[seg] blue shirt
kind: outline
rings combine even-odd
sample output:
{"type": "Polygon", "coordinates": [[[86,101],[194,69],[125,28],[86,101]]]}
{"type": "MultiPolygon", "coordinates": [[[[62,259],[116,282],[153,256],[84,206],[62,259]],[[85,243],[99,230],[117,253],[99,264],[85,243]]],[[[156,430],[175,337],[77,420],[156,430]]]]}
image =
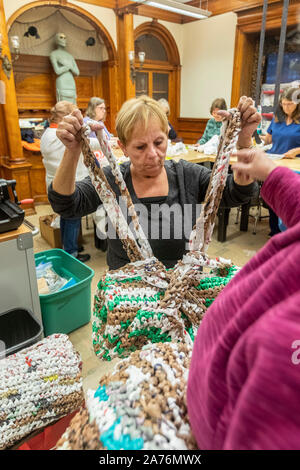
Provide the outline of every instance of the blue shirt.
{"type": "MultiPolygon", "coordinates": [[[[276,122],[273,118],[267,132],[272,135],[272,145],[271,149],[267,151],[267,153],[278,154],[283,154],[294,148],[300,147],[300,124],[293,123],[288,126],[285,121],[283,122],[276,122]]],[[[298,156],[296,157],[300,157],[300,150],[298,156]]]]}

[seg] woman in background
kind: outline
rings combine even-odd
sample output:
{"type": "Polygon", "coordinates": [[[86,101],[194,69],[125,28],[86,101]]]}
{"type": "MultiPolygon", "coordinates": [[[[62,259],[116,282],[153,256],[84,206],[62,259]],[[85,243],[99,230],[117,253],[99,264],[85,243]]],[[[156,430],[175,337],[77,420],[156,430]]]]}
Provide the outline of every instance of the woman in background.
{"type": "MultiPolygon", "coordinates": [[[[84,123],[88,122],[91,119],[95,121],[101,122],[103,125],[103,129],[109,140],[111,136],[109,132],[104,123],[106,116],[106,107],[104,99],[97,97],[92,97],[89,101],[88,106],[86,111],[86,115],[83,119],[84,123]]],[[[93,130],[89,136],[91,138],[96,138],[96,134],[93,130]]]]}
{"type": "Polygon", "coordinates": [[[203,145],[211,139],[215,135],[220,135],[220,131],[222,124],[222,116],[218,115],[218,111],[223,110],[227,110],[226,102],[224,98],[216,98],[212,103],[210,109],[210,113],[212,117],[207,123],[205,130],[201,138],[200,138],[196,144],[203,145]]]}
{"type": "MultiPolygon", "coordinates": [[[[267,132],[266,136],[262,136],[262,139],[266,145],[272,144],[272,148],[267,151],[267,153],[284,155],[284,158],[293,158],[300,157],[300,92],[299,88],[288,88],[281,94],[278,106],[275,113],[275,116],[272,120],[267,132]]],[[[271,208],[269,209],[270,219],[269,217],[270,233],[270,237],[280,232],[278,224],[278,217],[271,208]]]]}
{"type": "Polygon", "coordinates": [[[158,102],[162,108],[164,112],[165,112],[168,119],[168,137],[170,140],[174,140],[177,139],[177,134],[175,130],[169,121],[170,107],[170,106],[167,100],[163,98],[161,98],[158,102]]]}

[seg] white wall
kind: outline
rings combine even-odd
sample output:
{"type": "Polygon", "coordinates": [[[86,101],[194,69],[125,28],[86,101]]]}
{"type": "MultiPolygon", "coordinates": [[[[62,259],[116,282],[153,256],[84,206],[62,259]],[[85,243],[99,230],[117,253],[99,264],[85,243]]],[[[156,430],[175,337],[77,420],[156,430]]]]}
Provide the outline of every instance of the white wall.
{"type": "Polygon", "coordinates": [[[228,106],[230,106],[235,40],[235,31],[237,18],[234,13],[228,13],[210,18],[182,25],[183,31],[181,85],[181,109],[180,113],[181,117],[205,118],[210,116],[209,111],[211,103],[216,97],[225,97],[228,106]]]}
{"type": "MultiPolygon", "coordinates": [[[[163,21],[158,20],[158,24],[159,23],[166,27],[172,35],[177,45],[180,57],[180,60],[182,60],[182,56],[183,34],[183,29],[181,24],[174,23],[163,21]]],[[[151,22],[151,18],[142,16],[134,15],[134,29],[135,29],[141,24],[147,22],[151,22]]]]}

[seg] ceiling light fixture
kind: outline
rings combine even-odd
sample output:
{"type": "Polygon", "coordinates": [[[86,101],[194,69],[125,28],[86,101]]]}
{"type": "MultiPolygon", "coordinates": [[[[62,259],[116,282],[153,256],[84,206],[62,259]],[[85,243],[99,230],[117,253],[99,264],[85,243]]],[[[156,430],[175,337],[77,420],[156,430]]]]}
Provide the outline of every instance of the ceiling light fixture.
{"type": "Polygon", "coordinates": [[[178,1],[172,0],[132,0],[141,4],[151,6],[162,9],[177,13],[182,15],[191,17],[199,19],[204,19],[208,18],[211,14],[208,10],[204,10],[178,1]]]}

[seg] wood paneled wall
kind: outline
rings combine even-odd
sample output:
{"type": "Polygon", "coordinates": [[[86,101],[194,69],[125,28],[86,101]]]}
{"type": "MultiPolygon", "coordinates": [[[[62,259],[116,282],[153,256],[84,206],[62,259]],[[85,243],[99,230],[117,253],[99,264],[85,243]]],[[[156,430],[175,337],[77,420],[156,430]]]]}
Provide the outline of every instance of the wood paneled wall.
{"type": "MultiPolygon", "coordinates": [[[[56,76],[48,57],[31,55],[21,55],[14,65],[14,71],[17,100],[20,117],[41,117],[45,118],[49,117],[50,108],[56,104],[56,76]]],[[[76,60],[81,75],[75,77],[77,93],[77,105],[82,110],[86,110],[89,100],[93,96],[103,96],[103,92],[108,89],[107,84],[107,74],[108,66],[107,61],[102,63],[92,61],[76,60]]],[[[110,128],[110,114],[108,109],[107,123],[110,128]]]]}
{"type": "Polygon", "coordinates": [[[203,135],[208,119],[200,118],[199,119],[195,118],[177,118],[177,126],[176,130],[177,130],[178,137],[182,138],[183,142],[187,144],[195,144],[202,135],[203,135]]]}

